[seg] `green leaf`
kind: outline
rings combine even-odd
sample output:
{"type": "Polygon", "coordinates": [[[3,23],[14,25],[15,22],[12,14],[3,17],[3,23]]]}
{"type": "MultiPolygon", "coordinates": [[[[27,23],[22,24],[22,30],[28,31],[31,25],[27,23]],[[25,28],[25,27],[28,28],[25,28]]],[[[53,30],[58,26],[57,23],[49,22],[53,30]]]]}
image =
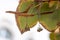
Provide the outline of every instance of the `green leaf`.
{"type": "Polygon", "coordinates": [[[51,7],[49,7],[49,3],[47,2],[43,3],[42,3],[40,8],[38,9],[40,9],[40,13],[49,12],[50,11],[54,11],[56,9],[57,3],[58,2],[54,2],[53,6],[51,7]]]}
{"type": "Polygon", "coordinates": [[[17,16],[17,20],[19,25],[19,27],[22,33],[23,32],[24,32],[28,30],[36,24],[38,20],[42,25],[46,26],[44,27],[50,31],[52,31],[56,29],[57,27],[58,22],[60,22],[60,9],[56,9],[56,3],[51,7],[49,7],[49,3],[45,2],[41,4],[43,5],[38,6],[36,6],[40,4],[39,3],[31,1],[27,1],[29,2],[23,2],[22,5],[18,4],[21,6],[18,6],[18,10],[19,12],[23,12],[26,11],[26,10],[29,6],[29,5],[33,4],[29,9],[28,11],[27,9],[26,15],[27,14],[32,14],[30,15],[34,14],[34,16],[17,16]],[[53,13],[47,14],[40,15],[42,14],[40,13],[50,12],[48,11],[53,11],[53,13]]]}
{"type": "Polygon", "coordinates": [[[48,11],[50,11],[49,4],[46,2],[41,4],[43,5],[40,7],[40,13],[48,11]]]}
{"type": "Polygon", "coordinates": [[[32,1],[25,1],[27,2],[23,2],[19,4],[18,8],[18,12],[22,12],[26,11],[28,7],[32,4],[32,1]]]}
{"type": "Polygon", "coordinates": [[[34,14],[34,15],[38,13],[38,10],[35,6],[37,5],[34,1],[33,6],[31,6],[27,13],[30,14],[34,14]]]}
{"type": "Polygon", "coordinates": [[[56,29],[57,27],[57,25],[60,21],[60,9],[56,9],[53,13],[49,14],[41,15],[40,17],[40,21],[47,29],[51,31],[56,29]]]}
{"type": "Polygon", "coordinates": [[[24,33],[26,31],[28,30],[36,24],[37,20],[37,15],[32,17],[31,17],[19,16],[18,17],[19,27],[22,33],[22,29],[24,33]],[[26,29],[27,28],[29,29],[26,29]]]}
{"type": "Polygon", "coordinates": [[[50,40],[60,40],[60,34],[58,33],[50,33],[50,40]]]}
{"type": "Polygon", "coordinates": [[[56,34],[56,40],[60,40],[60,34],[56,34]]]}
{"type": "Polygon", "coordinates": [[[50,40],[55,40],[56,35],[52,32],[51,34],[50,32],[50,40]]]}
{"type": "MultiPolygon", "coordinates": [[[[25,29],[27,26],[29,29],[35,25],[35,26],[38,20],[38,15],[36,15],[31,17],[31,16],[29,17],[28,15],[26,18],[25,16],[18,16],[18,20],[20,24],[19,25],[20,25],[20,28],[25,31],[24,32],[27,30],[25,29]]],[[[28,13],[37,13],[37,12],[35,12],[36,10],[33,11],[31,10],[31,11],[29,10],[29,12],[28,13]],[[32,11],[32,12],[31,11],[32,11]]],[[[22,31],[21,32],[22,32],[22,31]]]]}
{"type": "MultiPolygon", "coordinates": [[[[28,30],[35,25],[36,25],[36,24],[38,20],[38,15],[34,15],[36,16],[26,16],[28,17],[24,16],[18,16],[19,27],[22,33],[22,29],[24,33],[26,31],[28,30]],[[27,28],[29,29],[26,29],[27,28]]],[[[33,4],[29,10],[28,10],[27,14],[32,14],[30,15],[34,14],[37,14],[38,13],[37,8],[34,7],[38,4],[37,3],[33,3],[33,4]]]]}
{"type": "MultiPolygon", "coordinates": [[[[55,0],[53,4],[50,8],[51,10],[55,10],[57,6],[58,2],[56,1],[55,0]]],[[[52,3],[51,2],[51,4],[52,4],[52,3]]]]}

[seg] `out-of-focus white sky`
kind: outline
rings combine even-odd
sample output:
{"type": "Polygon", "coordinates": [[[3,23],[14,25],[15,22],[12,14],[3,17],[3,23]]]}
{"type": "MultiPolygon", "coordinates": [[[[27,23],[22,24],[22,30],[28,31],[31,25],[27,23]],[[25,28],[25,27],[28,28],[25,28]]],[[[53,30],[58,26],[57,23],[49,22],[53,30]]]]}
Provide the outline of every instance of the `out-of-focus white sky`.
{"type": "MultiPolygon", "coordinates": [[[[5,12],[10,10],[11,11],[16,11],[17,5],[18,7],[19,0],[0,0],[0,27],[1,29],[1,25],[5,25],[2,23],[5,23],[9,21],[8,25],[9,23],[8,27],[5,28],[7,28],[11,31],[13,35],[13,39],[11,40],[28,40],[32,38],[32,40],[50,40],[49,38],[49,34],[50,32],[49,33],[46,29],[45,30],[41,24],[37,23],[36,26],[35,26],[32,28],[29,29],[31,30],[26,32],[22,34],[21,34],[17,26],[16,19],[15,21],[15,16],[16,15],[7,13],[5,12]],[[40,32],[35,31],[37,30],[37,27],[39,27],[40,24],[40,26],[43,30],[40,32]],[[4,22],[5,19],[6,22],[4,22]]],[[[2,38],[0,36],[0,40],[6,40],[8,39],[2,38]]]]}

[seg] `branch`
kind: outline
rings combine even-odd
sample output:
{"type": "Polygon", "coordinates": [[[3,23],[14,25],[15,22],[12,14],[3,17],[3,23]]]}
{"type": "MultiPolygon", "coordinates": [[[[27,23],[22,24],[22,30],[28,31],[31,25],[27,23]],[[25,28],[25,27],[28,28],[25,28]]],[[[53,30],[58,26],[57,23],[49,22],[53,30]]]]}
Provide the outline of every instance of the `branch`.
{"type": "Polygon", "coordinates": [[[35,2],[49,2],[51,0],[35,0],[35,2]]]}
{"type": "MultiPolygon", "coordinates": [[[[15,14],[21,16],[29,16],[40,15],[38,14],[29,14],[21,12],[16,12],[10,11],[6,11],[6,13],[10,13],[15,14]]],[[[42,15],[48,14],[52,14],[53,12],[54,11],[51,11],[47,12],[39,13],[42,15]]]]}
{"type": "Polygon", "coordinates": [[[18,12],[8,11],[5,12],[7,13],[11,13],[21,16],[25,16],[26,17],[30,16],[34,16],[34,14],[30,14],[18,12]]]}
{"type": "Polygon", "coordinates": [[[47,2],[56,1],[60,1],[60,0],[35,0],[35,2],[47,2]]]}
{"type": "Polygon", "coordinates": [[[52,14],[53,12],[54,11],[51,11],[47,12],[41,13],[41,15],[48,14],[52,14]]]}

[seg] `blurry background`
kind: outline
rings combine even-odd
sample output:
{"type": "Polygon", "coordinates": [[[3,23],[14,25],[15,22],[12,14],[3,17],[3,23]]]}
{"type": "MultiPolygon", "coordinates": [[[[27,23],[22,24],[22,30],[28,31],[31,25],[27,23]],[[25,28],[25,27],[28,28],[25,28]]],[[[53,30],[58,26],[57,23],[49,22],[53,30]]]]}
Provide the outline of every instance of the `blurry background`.
{"type": "Polygon", "coordinates": [[[18,7],[19,0],[0,0],[0,40],[50,40],[49,37],[50,32],[49,32],[44,28],[43,27],[42,25],[37,22],[37,24],[32,28],[30,28],[30,31],[28,31],[22,34],[21,33],[18,28],[17,25],[15,18],[15,15],[13,14],[6,13],[6,11],[16,11],[17,5],[18,7]],[[43,30],[41,32],[37,32],[37,28],[39,27],[42,28],[43,30]],[[39,26],[39,25],[40,25],[41,26],[39,26]]]}

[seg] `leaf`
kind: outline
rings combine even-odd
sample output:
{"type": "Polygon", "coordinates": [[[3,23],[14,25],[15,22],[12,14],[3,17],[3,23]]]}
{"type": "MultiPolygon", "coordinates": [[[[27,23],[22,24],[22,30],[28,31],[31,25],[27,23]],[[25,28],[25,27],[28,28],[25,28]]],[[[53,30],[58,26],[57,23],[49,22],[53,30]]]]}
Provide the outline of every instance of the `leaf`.
{"type": "Polygon", "coordinates": [[[26,1],[26,2],[22,2],[22,5],[21,4],[19,4],[20,6],[18,6],[18,10],[17,10],[18,12],[22,12],[23,13],[24,11],[26,11],[27,8],[29,8],[29,10],[27,10],[26,14],[29,14],[32,15],[33,14],[34,16],[29,16],[27,15],[27,16],[18,16],[18,15],[16,15],[16,18],[19,28],[21,30],[22,33],[29,30],[32,27],[37,23],[38,20],[47,30],[52,31],[55,30],[57,27],[58,22],[60,22],[60,12],[59,11],[60,11],[60,9],[56,9],[57,3],[56,2],[50,7],[48,2],[43,2],[43,3],[41,3],[41,4],[37,2],[34,2],[34,1],[26,1]],[[45,12],[50,12],[50,11],[53,11],[54,12],[49,14],[49,13],[45,14],[45,12]],[[30,8],[29,7],[31,4],[34,4],[30,8]],[[43,15],[41,15],[42,13],[43,15]],[[39,4],[40,4],[40,5],[39,4]]]}
{"type": "MultiPolygon", "coordinates": [[[[53,15],[52,14],[41,15],[41,13],[48,12],[48,11],[51,11],[52,9],[55,9],[56,6],[55,6],[55,4],[50,9],[49,4],[47,2],[42,3],[42,5],[40,5],[41,7],[39,11],[39,7],[35,5],[39,5],[39,3],[36,2],[32,2],[33,5],[30,7],[30,9],[28,10],[27,14],[34,14],[35,16],[28,16],[26,17],[26,16],[17,16],[17,21],[18,21],[19,27],[22,33],[28,30],[32,27],[37,23],[37,21],[39,21],[40,20],[40,23],[43,22],[43,25],[46,26],[46,29],[48,29],[49,31],[54,30],[56,27],[55,27],[56,25],[55,25],[56,22],[52,20],[51,19],[53,15]],[[51,24],[52,22],[53,24],[51,24]],[[48,24],[48,23],[50,23],[48,24]],[[44,24],[45,24],[45,25],[44,24]],[[51,24],[51,25],[50,24],[51,24]],[[47,26],[46,25],[47,25],[47,26]]],[[[23,7],[24,8],[24,7],[23,7]]],[[[19,10],[20,11],[20,10],[19,10]]]]}
{"type": "Polygon", "coordinates": [[[54,11],[56,8],[57,2],[53,2],[55,3],[50,7],[49,5],[51,5],[47,2],[42,3],[42,5],[39,9],[41,14],[42,13],[52,11],[54,11]]]}
{"type": "Polygon", "coordinates": [[[58,33],[50,33],[50,40],[60,40],[60,34],[58,33]]]}
{"type": "Polygon", "coordinates": [[[37,14],[38,13],[37,9],[38,10],[36,7],[37,4],[38,6],[38,3],[33,2],[33,4],[30,8],[27,13],[30,14],[37,14]]]}
{"type": "Polygon", "coordinates": [[[60,8],[58,9],[56,9],[52,14],[48,14],[42,15],[40,17],[40,22],[50,31],[55,30],[57,27],[57,25],[60,21],[60,8]]]}
{"type": "Polygon", "coordinates": [[[52,31],[55,30],[57,28],[57,24],[58,22],[57,21],[58,21],[58,19],[60,19],[59,17],[60,17],[60,15],[59,12],[57,12],[58,11],[58,9],[56,10],[57,3],[55,2],[54,5],[52,7],[49,7],[49,4],[47,2],[43,3],[43,5],[41,6],[41,8],[40,8],[40,14],[43,13],[52,11],[53,13],[46,13],[46,14],[40,15],[40,18],[39,19],[40,19],[40,22],[47,30],[52,31]],[[55,18],[53,19],[53,17],[56,17],[57,19],[55,19],[55,18]],[[57,15],[57,13],[59,14],[57,15]],[[57,17],[59,15],[59,17],[57,17]],[[56,15],[56,16],[53,15],[56,15]]]}
{"type": "Polygon", "coordinates": [[[55,40],[56,35],[52,32],[51,34],[50,32],[50,40],[55,40]]]}
{"type": "Polygon", "coordinates": [[[49,5],[46,1],[45,3],[42,3],[42,5],[40,9],[40,13],[48,11],[50,11],[49,5]]]}
{"type": "Polygon", "coordinates": [[[60,40],[60,34],[56,34],[56,40],[60,40]]]}
{"type": "MultiPolygon", "coordinates": [[[[38,15],[34,15],[36,16],[17,16],[17,22],[18,20],[19,27],[22,33],[28,30],[36,24],[38,19],[38,15]],[[27,29],[26,30],[26,28],[27,28],[27,29]]],[[[37,13],[37,8],[33,8],[36,7],[34,6],[38,4],[34,3],[33,4],[29,10],[28,10],[27,14],[37,14],[38,12],[37,13]]]]}
{"type": "Polygon", "coordinates": [[[19,5],[17,10],[19,11],[17,12],[22,12],[26,11],[28,7],[32,4],[32,1],[27,1],[25,2],[21,2],[19,5]]]}
{"type": "Polygon", "coordinates": [[[28,31],[27,30],[27,29],[24,28],[28,28],[28,30],[32,27],[36,24],[37,18],[37,14],[36,16],[30,17],[18,16],[17,22],[18,20],[19,24],[19,27],[21,31],[22,32],[28,31]],[[24,31],[22,31],[22,30],[23,30],[24,31]]]}

